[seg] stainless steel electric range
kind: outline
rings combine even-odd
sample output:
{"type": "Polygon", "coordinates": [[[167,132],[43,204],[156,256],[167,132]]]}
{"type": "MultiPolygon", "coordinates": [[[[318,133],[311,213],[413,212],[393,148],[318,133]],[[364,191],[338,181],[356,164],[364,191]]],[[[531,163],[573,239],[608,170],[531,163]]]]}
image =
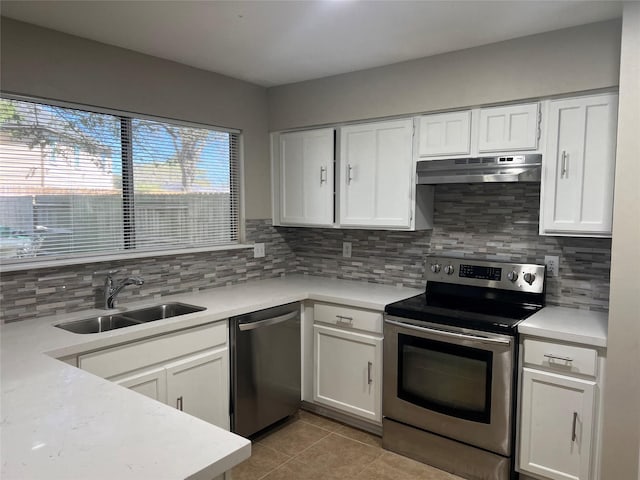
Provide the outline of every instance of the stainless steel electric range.
{"type": "Polygon", "coordinates": [[[384,330],[383,411],[383,447],[406,455],[469,479],[480,480],[501,480],[514,478],[514,420],[517,348],[516,325],[544,306],[545,288],[545,266],[439,257],[428,257],[425,293],[386,306],[384,330]]]}

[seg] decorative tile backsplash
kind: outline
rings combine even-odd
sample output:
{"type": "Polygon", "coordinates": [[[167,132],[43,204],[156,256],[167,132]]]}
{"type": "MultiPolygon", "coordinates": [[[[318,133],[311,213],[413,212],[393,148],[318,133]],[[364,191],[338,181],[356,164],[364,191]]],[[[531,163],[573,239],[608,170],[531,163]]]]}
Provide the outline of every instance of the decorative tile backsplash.
{"type": "Polygon", "coordinates": [[[105,275],[93,273],[110,269],[122,269],[118,275],[140,275],[146,283],[141,287],[131,286],[124,289],[119,296],[119,301],[153,299],[163,295],[185,292],[193,292],[203,289],[284,275],[295,267],[295,256],[278,231],[271,226],[270,220],[249,220],[246,224],[248,242],[263,242],[267,245],[265,258],[253,258],[253,249],[244,249],[208,252],[115,261],[2,273],[0,280],[0,318],[4,323],[30,318],[93,308],[96,303],[96,294],[103,284],[105,275]]]}
{"type": "Polygon", "coordinates": [[[333,229],[279,228],[286,242],[294,251],[297,261],[297,271],[310,274],[424,288],[425,256],[431,254],[483,258],[526,263],[544,263],[544,255],[560,255],[559,277],[549,278],[547,284],[547,303],[552,304],[598,310],[608,310],[611,239],[538,236],[538,224],[540,185],[527,183],[497,184],[469,184],[437,186],[435,194],[434,229],[430,231],[409,232],[333,229]],[[352,242],[352,258],[342,258],[342,245],[343,241],[352,242]]]}
{"type": "Polygon", "coordinates": [[[168,256],[3,273],[0,279],[0,319],[4,322],[86,309],[96,303],[96,292],[102,285],[104,275],[93,275],[97,271],[120,268],[123,274],[143,276],[145,283],[142,287],[129,287],[120,294],[121,301],[154,299],[162,295],[185,292],[273,277],[296,272],[329,277],[424,288],[425,255],[433,254],[485,258],[527,263],[543,263],[545,254],[560,256],[559,276],[547,280],[547,303],[596,310],[608,310],[611,240],[605,239],[538,236],[539,184],[482,184],[437,186],[435,197],[434,230],[420,232],[272,227],[270,220],[247,220],[247,241],[266,243],[266,257],[254,259],[252,249],[247,249],[168,256]],[[352,242],[352,258],[342,258],[343,241],[352,242]]]}

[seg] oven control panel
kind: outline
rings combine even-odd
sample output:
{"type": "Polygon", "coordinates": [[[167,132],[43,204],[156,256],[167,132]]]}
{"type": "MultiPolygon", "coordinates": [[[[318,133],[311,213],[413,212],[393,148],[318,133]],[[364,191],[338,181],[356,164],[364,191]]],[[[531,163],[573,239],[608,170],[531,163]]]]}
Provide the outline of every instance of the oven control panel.
{"type": "Polygon", "coordinates": [[[545,270],[544,265],[495,262],[460,258],[427,256],[427,281],[433,281],[456,284],[496,288],[534,293],[540,293],[544,292],[545,270]]]}

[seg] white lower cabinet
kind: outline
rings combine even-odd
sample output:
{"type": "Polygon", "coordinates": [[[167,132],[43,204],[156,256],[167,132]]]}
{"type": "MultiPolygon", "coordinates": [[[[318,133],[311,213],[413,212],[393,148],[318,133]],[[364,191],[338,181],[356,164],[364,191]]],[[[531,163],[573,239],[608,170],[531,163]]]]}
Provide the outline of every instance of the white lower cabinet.
{"type": "Polygon", "coordinates": [[[158,368],[147,371],[140,372],[128,377],[117,380],[114,383],[130,389],[155,400],[166,403],[166,376],[164,368],[158,368]]]}
{"type": "Polygon", "coordinates": [[[523,374],[522,394],[520,470],[555,480],[591,480],[592,441],[594,430],[594,409],[596,402],[596,382],[525,368],[523,374]]]}
{"type": "Polygon", "coordinates": [[[376,423],[381,423],[382,337],[340,329],[322,325],[314,325],[314,401],[376,423]]]}
{"type": "Polygon", "coordinates": [[[171,364],[166,367],[167,390],[167,403],[205,421],[229,429],[229,409],[228,400],[229,396],[228,383],[228,349],[224,348],[185,359],[171,364]]]}
{"type": "Polygon", "coordinates": [[[134,342],[78,356],[79,367],[146,396],[184,411],[194,416],[225,429],[229,430],[229,353],[227,345],[227,322],[218,322],[213,324],[206,325],[134,342]]]}
{"type": "Polygon", "coordinates": [[[600,443],[602,391],[605,350],[588,345],[568,343],[536,337],[525,336],[521,344],[523,349],[523,362],[519,408],[519,443],[518,466],[520,472],[538,479],[553,480],[598,480],[600,465],[600,443]]]}

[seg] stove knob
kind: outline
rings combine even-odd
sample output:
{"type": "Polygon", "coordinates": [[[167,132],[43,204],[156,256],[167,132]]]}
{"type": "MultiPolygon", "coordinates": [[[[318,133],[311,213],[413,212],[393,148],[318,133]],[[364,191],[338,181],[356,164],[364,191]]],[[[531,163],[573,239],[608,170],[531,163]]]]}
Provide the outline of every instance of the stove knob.
{"type": "Polygon", "coordinates": [[[535,280],[536,277],[535,274],[531,273],[525,273],[523,279],[524,277],[525,282],[526,282],[530,285],[532,285],[535,280]]]}
{"type": "Polygon", "coordinates": [[[444,271],[447,275],[451,275],[454,273],[454,269],[453,265],[447,265],[446,267],[445,265],[444,271]]]}
{"type": "Polygon", "coordinates": [[[441,271],[441,267],[440,265],[436,263],[437,264],[432,264],[430,268],[432,272],[437,274],[438,273],[441,271]]]}
{"type": "Polygon", "coordinates": [[[515,283],[518,278],[518,274],[515,270],[510,272],[507,275],[508,280],[515,283]]]}

